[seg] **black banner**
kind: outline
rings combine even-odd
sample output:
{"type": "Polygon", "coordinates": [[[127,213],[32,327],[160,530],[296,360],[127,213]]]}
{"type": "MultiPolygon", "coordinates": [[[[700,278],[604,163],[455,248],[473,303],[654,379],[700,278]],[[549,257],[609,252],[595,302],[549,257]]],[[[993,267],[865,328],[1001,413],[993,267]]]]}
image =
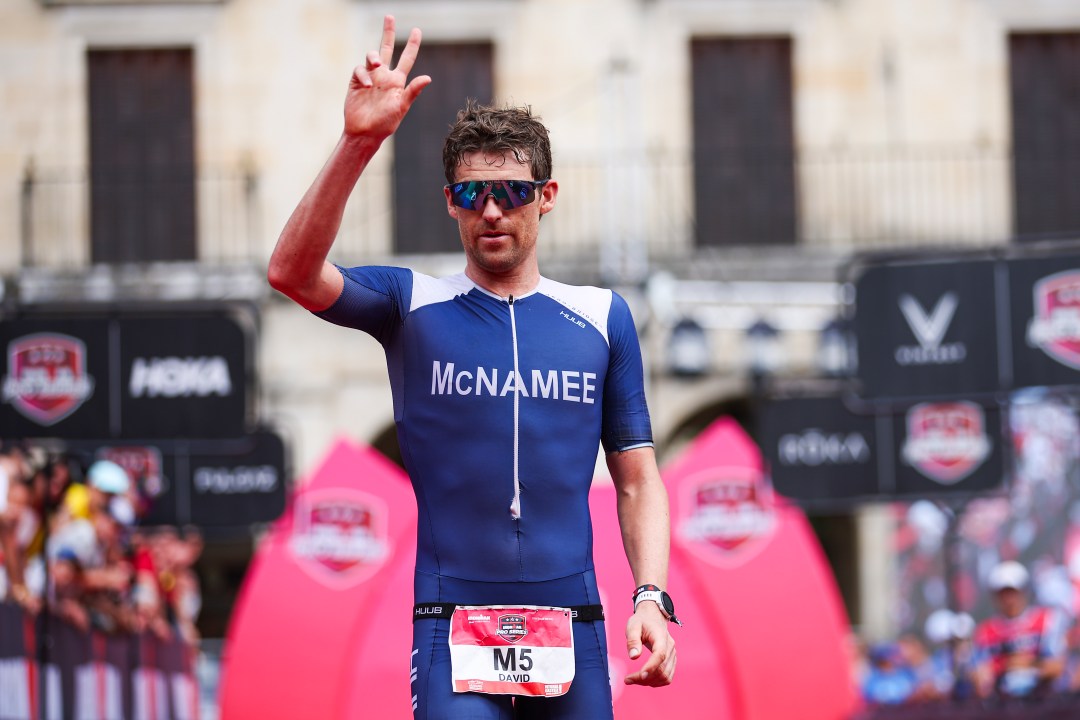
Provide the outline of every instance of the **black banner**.
{"type": "Polygon", "coordinates": [[[1021,387],[1067,385],[1080,386],[1080,254],[1061,257],[1020,259],[1009,262],[1009,306],[1011,310],[1012,362],[1013,385],[1021,387]]]}
{"type": "Polygon", "coordinates": [[[108,459],[122,466],[134,481],[141,506],[140,524],[145,526],[194,524],[205,530],[238,531],[246,533],[250,525],[273,521],[281,515],[285,507],[288,472],[285,446],[281,437],[269,430],[260,430],[248,436],[233,439],[167,440],[129,442],[105,440],[70,442],[67,449],[82,456],[87,464],[98,459],[108,459]]]}
{"type": "Polygon", "coordinates": [[[999,489],[1004,481],[1003,439],[1000,409],[969,401],[927,402],[894,412],[883,407],[876,413],[855,413],[837,396],[774,398],[763,405],[759,437],[776,492],[805,506],[844,505],[866,500],[906,500],[976,495],[999,489]]]}
{"type": "Polygon", "coordinates": [[[121,426],[128,431],[123,435],[147,437],[225,437],[243,435],[246,404],[245,336],[234,320],[224,315],[193,315],[182,317],[150,317],[120,320],[120,340],[121,426]]]}
{"type": "Polygon", "coordinates": [[[918,404],[893,417],[894,477],[893,496],[919,498],[946,495],[966,495],[983,493],[1000,488],[1004,480],[1003,441],[1000,410],[970,401],[949,401],[918,404]]]}
{"type": "Polygon", "coordinates": [[[764,405],[761,421],[761,441],[764,454],[768,462],[774,488],[780,494],[803,503],[832,503],[872,497],[879,495],[876,417],[853,414],[837,396],[770,400],[764,405]]]}
{"type": "Polygon", "coordinates": [[[110,433],[110,326],[105,319],[57,319],[47,320],[11,320],[0,323],[0,346],[4,353],[3,373],[0,377],[0,434],[4,437],[84,437],[99,436],[110,433]]]}
{"type": "Polygon", "coordinates": [[[856,281],[856,310],[854,322],[862,397],[873,399],[924,398],[989,394],[999,389],[999,375],[995,309],[995,263],[991,260],[954,261],[911,264],[885,264],[866,269],[856,281]]]}
{"type": "Polygon", "coordinates": [[[190,517],[191,522],[204,528],[246,525],[274,520],[284,511],[286,478],[285,449],[281,438],[269,431],[250,436],[244,443],[222,448],[216,452],[198,451],[188,456],[190,517]]]}
{"type": "Polygon", "coordinates": [[[25,317],[0,322],[0,345],[5,355],[0,383],[0,425],[6,438],[96,438],[239,437],[245,433],[248,402],[248,340],[242,327],[226,311],[127,316],[74,315],[25,317]]]}

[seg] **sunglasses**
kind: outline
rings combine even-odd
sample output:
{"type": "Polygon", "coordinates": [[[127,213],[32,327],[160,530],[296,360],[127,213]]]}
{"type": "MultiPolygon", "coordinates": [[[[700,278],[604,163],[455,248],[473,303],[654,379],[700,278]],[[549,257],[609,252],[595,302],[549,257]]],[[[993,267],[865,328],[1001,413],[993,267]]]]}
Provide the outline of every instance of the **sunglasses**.
{"type": "Polygon", "coordinates": [[[478,211],[482,210],[488,197],[494,197],[500,208],[507,211],[527,205],[533,202],[536,196],[536,190],[547,183],[549,179],[535,181],[529,180],[490,180],[457,182],[445,186],[450,192],[450,198],[454,205],[465,209],[478,211]]]}

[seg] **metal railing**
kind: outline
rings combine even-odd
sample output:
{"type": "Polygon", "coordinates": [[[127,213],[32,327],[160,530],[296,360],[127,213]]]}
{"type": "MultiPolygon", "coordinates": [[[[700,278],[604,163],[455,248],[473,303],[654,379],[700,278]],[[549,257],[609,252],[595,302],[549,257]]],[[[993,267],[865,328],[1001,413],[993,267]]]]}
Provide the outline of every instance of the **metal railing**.
{"type": "MultiPolygon", "coordinates": [[[[1014,215],[1012,157],[1003,147],[973,147],[800,150],[792,162],[794,198],[778,202],[794,203],[795,233],[782,244],[839,253],[936,245],[982,245],[1003,243],[1013,237],[1014,215]]],[[[612,157],[599,154],[556,159],[556,175],[561,184],[557,210],[542,220],[541,259],[570,263],[589,263],[608,276],[633,277],[641,268],[673,258],[692,258],[716,247],[707,228],[696,221],[693,154],[689,152],[641,153],[612,157]]],[[[77,267],[91,263],[89,182],[84,171],[28,170],[21,187],[22,257],[26,266],[77,267]]],[[[200,168],[196,179],[197,259],[201,263],[264,262],[269,248],[260,226],[266,225],[256,173],[239,169],[200,168]]],[[[363,262],[395,256],[393,236],[393,184],[389,169],[370,167],[350,200],[334,253],[344,262],[363,262]]],[[[745,153],[727,160],[712,157],[709,162],[726,163],[725,173],[741,171],[752,184],[751,159],[745,153]]],[[[442,213],[441,178],[432,179],[431,206],[416,211],[442,213]]],[[[758,247],[759,238],[735,235],[724,240],[723,247],[758,247]]],[[[737,204],[725,210],[725,216],[754,211],[728,196],[707,201],[737,204]]],[[[447,252],[456,252],[456,235],[449,224],[447,252]]],[[[1059,229],[1064,233],[1080,234],[1079,227],[1059,229]]]]}
{"type": "MultiPolygon", "coordinates": [[[[38,168],[31,164],[26,168],[21,182],[19,229],[22,266],[61,269],[79,268],[93,263],[91,240],[91,186],[86,169],[38,168]]],[[[261,251],[258,175],[252,170],[243,168],[201,167],[195,177],[195,209],[196,256],[190,260],[210,264],[248,263],[256,259],[261,251]]]]}

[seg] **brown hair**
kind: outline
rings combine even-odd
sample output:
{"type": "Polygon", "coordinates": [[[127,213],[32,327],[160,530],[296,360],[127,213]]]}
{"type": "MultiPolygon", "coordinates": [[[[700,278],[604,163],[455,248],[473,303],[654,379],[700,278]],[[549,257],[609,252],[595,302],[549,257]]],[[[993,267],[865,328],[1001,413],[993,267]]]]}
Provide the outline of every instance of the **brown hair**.
{"type": "Polygon", "coordinates": [[[451,126],[445,141],[443,151],[444,172],[448,183],[454,183],[456,168],[465,155],[476,152],[501,154],[510,151],[519,161],[530,165],[534,181],[551,178],[552,162],[548,130],[532,112],[530,106],[500,108],[490,105],[483,105],[470,98],[463,109],[458,112],[456,120],[451,126]]]}

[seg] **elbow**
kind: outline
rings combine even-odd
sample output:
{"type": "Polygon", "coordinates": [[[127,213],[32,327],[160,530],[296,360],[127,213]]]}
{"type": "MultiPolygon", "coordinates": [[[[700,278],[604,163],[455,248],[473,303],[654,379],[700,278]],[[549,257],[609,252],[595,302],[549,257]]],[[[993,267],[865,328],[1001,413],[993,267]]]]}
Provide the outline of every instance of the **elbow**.
{"type": "Polygon", "coordinates": [[[272,288],[292,299],[297,299],[301,293],[301,285],[295,272],[291,271],[287,264],[272,256],[267,271],[267,281],[272,288]]]}
{"type": "Polygon", "coordinates": [[[284,294],[289,295],[289,290],[292,286],[289,276],[280,265],[272,259],[267,270],[267,280],[270,286],[275,290],[284,294]]]}

